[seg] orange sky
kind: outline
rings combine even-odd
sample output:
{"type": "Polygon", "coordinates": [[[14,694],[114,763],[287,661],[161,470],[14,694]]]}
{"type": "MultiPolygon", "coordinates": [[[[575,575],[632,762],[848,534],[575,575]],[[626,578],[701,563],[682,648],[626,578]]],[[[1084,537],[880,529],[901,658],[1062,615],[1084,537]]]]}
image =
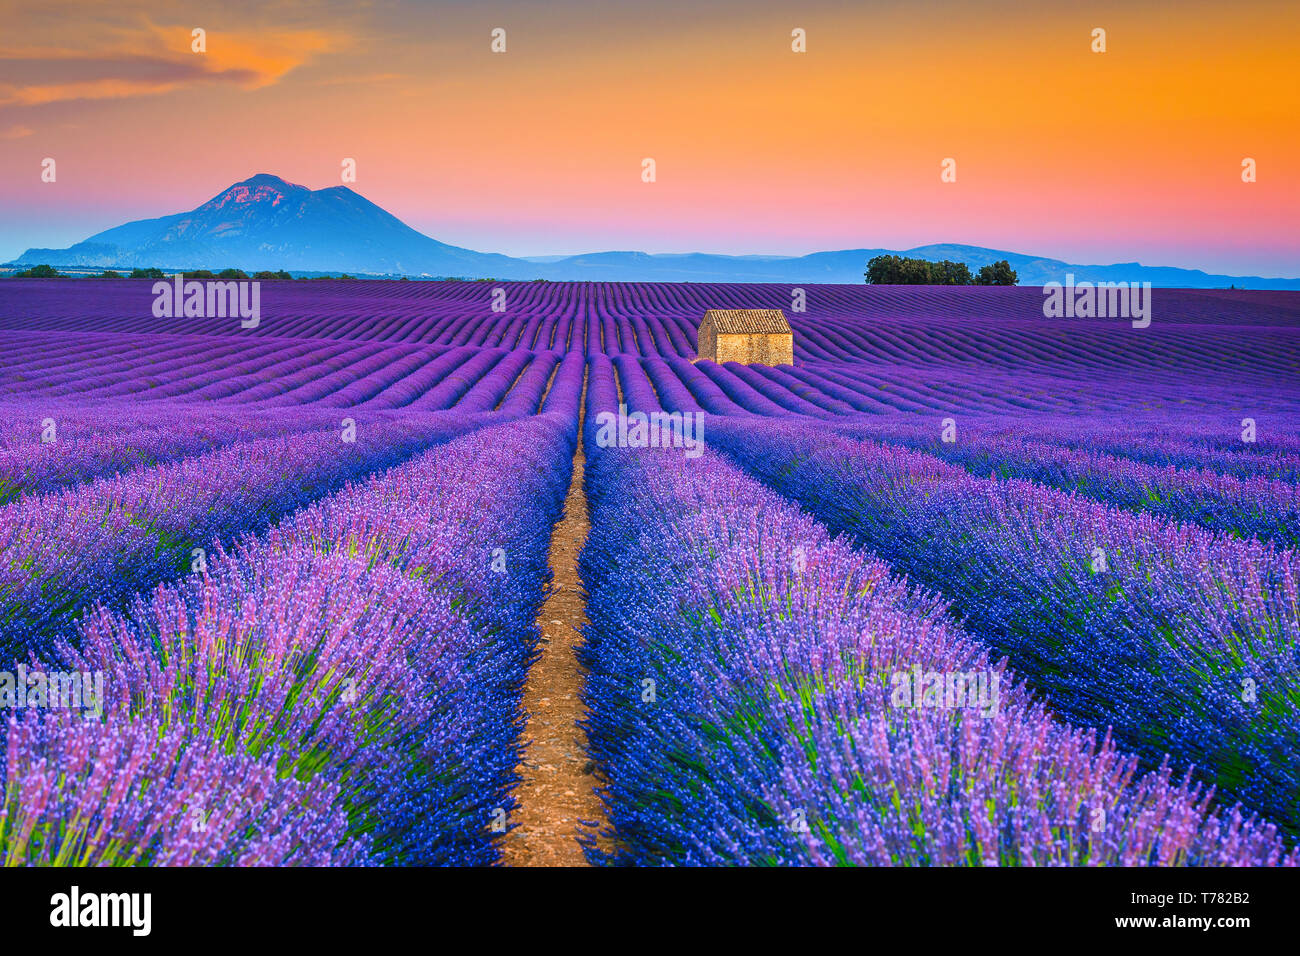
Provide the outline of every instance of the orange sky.
{"type": "Polygon", "coordinates": [[[356,190],[440,241],[514,254],[568,253],[604,249],[793,253],[826,249],[964,242],[1089,262],[1135,260],[1244,274],[1300,275],[1300,21],[1293,4],[1042,4],[762,2],[474,3],[302,3],[147,4],[127,2],[0,5],[0,260],[33,245],[65,245],[119,222],[190,209],[235,181],[265,171],[314,187],[338,184],[341,158],[358,160],[356,190]],[[1241,183],[1242,157],[1257,159],[1259,182],[1241,183]],[[957,159],[957,183],[940,183],[940,160],[957,159]],[[207,29],[207,53],[190,52],[190,30],[207,29]],[[490,30],[507,29],[507,53],[490,52],[490,30]],[[1090,52],[1092,28],[1107,29],[1107,53],[1090,52]],[[39,181],[44,157],[57,159],[57,183],[39,181]],[[808,53],[790,51],[793,27],[806,29],[808,53]],[[657,182],[640,181],[644,156],[657,160],[657,182]]]}

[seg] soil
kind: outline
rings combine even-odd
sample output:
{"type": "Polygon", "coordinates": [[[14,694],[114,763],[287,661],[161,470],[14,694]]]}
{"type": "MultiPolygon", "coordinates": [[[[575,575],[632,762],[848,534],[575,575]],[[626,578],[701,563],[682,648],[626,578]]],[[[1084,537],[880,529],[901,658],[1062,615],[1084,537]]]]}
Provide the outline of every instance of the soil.
{"type": "Polygon", "coordinates": [[[510,866],[586,866],[577,835],[594,833],[593,828],[580,826],[578,820],[605,822],[602,804],[594,789],[599,782],[585,752],[585,737],[576,722],[586,713],[580,698],[584,673],[575,653],[581,641],[580,627],[585,623],[585,599],[576,565],[589,528],[587,504],[583,491],[584,455],[579,445],[563,518],[554,528],[549,559],[554,576],[553,589],[537,620],[542,632],[541,655],[531,670],[525,686],[523,704],[527,719],[524,735],[527,746],[519,770],[521,781],[516,791],[521,806],[510,816],[515,826],[504,843],[501,862],[510,866]]]}

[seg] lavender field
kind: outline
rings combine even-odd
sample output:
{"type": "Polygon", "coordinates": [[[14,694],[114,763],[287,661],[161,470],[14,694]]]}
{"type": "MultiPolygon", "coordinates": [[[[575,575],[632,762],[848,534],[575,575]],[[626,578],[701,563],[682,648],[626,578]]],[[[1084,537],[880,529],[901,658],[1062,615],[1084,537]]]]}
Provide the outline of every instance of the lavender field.
{"type": "Polygon", "coordinates": [[[531,840],[567,845],[590,864],[1297,866],[1300,835],[1300,293],[1155,289],[1147,328],[1117,318],[1045,318],[1040,288],[807,285],[626,283],[263,281],[258,325],[227,317],[156,317],[149,280],[0,280],[0,776],[0,860],[6,865],[487,865],[512,861],[531,840]],[[784,308],[794,332],[795,364],[772,367],[696,360],[696,330],[705,309],[784,308]],[[572,720],[535,683],[559,640],[550,609],[561,592],[576,600],[572,720]],[[569,532],[577,499],[585,510],[573,585],[557,580],[557,542],[569,532]]]}

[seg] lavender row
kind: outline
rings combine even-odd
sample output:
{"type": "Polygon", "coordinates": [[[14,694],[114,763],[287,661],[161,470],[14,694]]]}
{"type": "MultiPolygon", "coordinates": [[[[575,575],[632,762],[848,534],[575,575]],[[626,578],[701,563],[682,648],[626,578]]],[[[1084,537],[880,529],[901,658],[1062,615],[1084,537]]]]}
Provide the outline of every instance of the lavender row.
{"type": "Polygon", "coordinates": [[[543,396],[561,360],[561,354],[553,352],[542,352],[530,363],[513,388],[511,388],[498,408],[505,414],[532,414],[538,411],[543,396]]]}
{"type": "Polygon", "coordinates": [[[1105,454],[1011,437],[1005,430],[986,437],[978,427],[968,428],[961,419],[949,419],[950,426],[936,419],[906,419],[837,428],[840,433],[921,450],[957,464],[976,475],[1023,479],[1078,493],[1112,506],[1150,513],[1174,520],[1190,522],[1242,538],[1256,537],[1291,549],[1300,544],[1300,485],[1263,477],[1239,478],[1204,469],[1181,469],[1171,465],[1157,466],[1105,454]]]}
{"type": "Polygon", "coordinates": [[[1168,757],[1179,772],[1190,770],[1294,832],[1300,831],[1300,707],[1295,692],[1300,683],[1300,559],[1295,552],[1121,510],[1028,482],[982,479],[925,454],[770,422],[759,430],[718,420],[711,423],[710,445],[723,450],[773,487],[798,501],[834,532],[846,532],[912,579],[949,597],[970,628],[1045,693],[1056,710],[1085,725],[1113,726],[1118,739],[1155,767],[1168,757]]]}
{"type": "Polygon", "coordinates": [[[334,338],[363,341],[595,352],[689,357],[700,315],[707,308],[780,308],[786,310],[796,331],[795,360],[900,365],[1066,368],[1086,372],[1151,369],[1233,376],[1247,366],[1254,375],[1280,383],[1292,378],[1300,354],[1294,294],[1224,297],[1205,292],[1155,290],[1152,327],[1136,331],[1123,319],[1045,320],[1041,289],[979,289],[816,285],[808,287],[760,283],[452,283],[280,284],[266,287],[261,327],[247,332],[223,318],[159,319],[152,317],[149,284],[124,280],[58,284],[19,280],[0,287],[0,312],[8,329],[200,334],[220,338],[334,338]]]}
{"type": "MultiPolygon", "coordinates": [[[[1243,426],[1239,417],[1184,413],[1173,419],[1132,420],[1127,416],[1023,416],[991,418],[980,415],[956,418],[963,435],[1001,442],[1017,440],[1061,446],[1065,448],[1129,459],[1158,467],[1211,471],[1243,479],[1261,478],[1300,483],[1300,453],[1293,447],[1300,420],[1289,416],[1270,416],[1243,426]]],[[[886,438],[918,431],[915,419],[886,423],[874,420],[862,426],[879,427],[886,438]]],[[[856,431],[856,426],[846,425],[847,430],[870,438],[871,431],[856,431]]],[[[935,419],[930,419],[936,437],[940,432],[935,419]]]]}
{"type": "Polygon", "coordinates": [[[471,410],[486,410],[483,397],[501,388],[500,379],[515,371],[535,361],[535,352],[467,347],[392,345],[369,343],[283,343],[270,349],[258,342],[246,350],[182,337],[160,352],[143,352],[126,361],[109,353],[82,361],[49,362],[47,357],[34,358],[26,374],[8,376],[13,396],[39,396],[42,402],[63,403],[72,401],[179,400],[192,403],[223,402],[268,406],[314,405],[339,408],[362,407],[381,409],[409,407],[425,410],[443,409],[459,403],[477,385],[471,410]]]}
{"type": "Polygon", "coordinates": [[[576,440],[578,422],[587,364],[583,354],[574,352],[566,355],[560,362],[542,400],[542,411],[568,423],[571,440],[576,440]]]}
{"type": "MultiPolygon", "coordinates": [[[[602,779],[610,829],[587,847],[592,861],[623,864],[1120,865],[1264,865],[1297,863],[1271,826],[1212,806],[1208,792],[1164,768],[1145,773],[1109,739],[1060,723],[1032,702],[1025,687],[947,618],[942,604],[890,576],[888,567],[832,540],[823,527],[713,454],[693,461],[672,450],[596,450],[588,434],[588,494],[594,521],[580,566],[587,592],[585,728],[602,779]],[[897,675],[979,675],[994,688],[992,710],[949,706],[899,700],[897,675]]],[[[607,388],[588,410],[608,407],[607,388]]]]}
{"type": "Polygon", "coordinates": [[[485,864],[495,861],[509,811],[522,722],[520,689],[540,635],[534,620],[544,597],[550,527],[563,503],[569,454],[565,424],[547,416],[478,431],[301,511],[260,539],[246,538],[228,553],[219,549],[212,570],[138,598],[125,614],[101,608],[82,623],[78,648],[62,646],[65,667],[106,676],[103,720],[63,712],[22,712],[9,726],[6,804],[0,818],[0,858],[4,863],[157,864],[485,864]]]}
{"type": "Polygon", "coordinates": [[[67,424],[61,415],[36,402],[15,412],[29,423],[25,434],[0,447],[0,505],[24,494],[40,494],[101,477],[205,453],[246,440],[322,427],[339,417],[322,409],[295,409],[292,414],[228,411],[223,414],[200,406],[153,405],[145,415],[124,410],[122,421],[106,414],[89,429],[79,420],[67,424]]]}
{"type": "MultiPolygon", "coordinates": [[[[0,450],[14,446],[28,446],[40,442],[46,417],[55,420],[58,436],[82,438],[102,433],[154,428],[181,410],[137,402],[101,403],[63,400],[46,402],[10,399],[0,403],[0,450]]],[[[239,409],[188,405],[183,407],[184,413],[214,423],[239,421],[248,413],[239,409]]]]}
{"type": "Polygon", "coordinates": [[[91,601],[113,602],[136,590],[203,564],[202,544],[216,537],[226,539],[262,529],[272,521],[352,479],[393,464],[431,442],[447,440],[474,426],[472,420],[458,416],[390,418],[359,422],[349,418],[337,428],[245,442],[204,455],[107,478],[62,491],[19,499],[0,509],[0,654],[9,660],[44,653],[52,639],[91,601]]]}
{"type": "MultiPolygon", "coordinates": [[[[114,400],[128,398],[277,404],[318,403],[327,406],[405,407],[418,400],[424,408],[448,407],[481,381],[486,392],[498,384],[489,377],[495,355],[517,366],[544,352],[486,347],[255,339],[245,348],[215,346],[207,339],[180,336],[166,347],[166,356],[134,351],[129,362],[115,361],[110,350],[96,341],[93,361],[51,363],[38,355],[21,366],[27,370],[13,392],[66,399],[78,395],[114,400]],[[468,387],[433,390],[453,371],[470,375],[468,387]]],[[[1004,369],[1005,360],[1024,358],[1005,341],[1005,355],[963,355],[961,350],[975,345],[958,338],[946,350],[954,363],[936,374],[934,367],[900,351],[900,364],[888,365],[843,361],[771,369],[689,362],[674,352],[639,357],[645,371],[670,369],[708,410],[721,414],[758,414],[781,417],[794,413],[820,417],[920,411],[962,415],[1037,411],[1126,417],[1133,407],[1132,390],[1141,389],[1143,403],[1187,412],[1184,376],[1152,369],[1118,370],[1108,379],[1111,387],[1098,393],[1095,375],[1061,367],[1031,365],[1004,369]],[[717,391],[717,401],[699,394],[710,389],[717,391]]],[[[1283,435],[1295,418],[1286,410],[1294,392],[1269,386],[1275,398],[1265,409],[1258,406],[1259,383],[1207,377],[1198,397],[1202,406],[1229,424],[1259,414],[1262,448],[1266,445],[1296,462],[1283,435]]],[[[850,324],[835,333],[847,337],[863,334],[850,324]]],[[[589,344],[594,355],[606,347],[598,338],[589,344]]]]}

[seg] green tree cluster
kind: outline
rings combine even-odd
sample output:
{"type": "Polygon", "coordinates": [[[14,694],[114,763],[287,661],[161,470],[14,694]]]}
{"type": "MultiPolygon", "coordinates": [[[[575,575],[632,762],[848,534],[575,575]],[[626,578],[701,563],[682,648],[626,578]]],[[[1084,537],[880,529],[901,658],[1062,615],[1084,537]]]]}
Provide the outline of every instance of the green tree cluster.
{"type": "Polygon", "coordinates": [[[1000,260],[990,265],[981,267],[977,275],[972,275],[967,264],[948,260],[935,261],[892,255],[879,255],[868,261],[865,277],[867,284],[915,285],[1017,285],[1018,277],[1007,260],[1000,260]]]}
{"type": "Polygon", "coordinates": [[[15,272],[13,277],[18,278],[59,278],[64,276],[48,264],[38,264],[27,269],[15,272]]]}

